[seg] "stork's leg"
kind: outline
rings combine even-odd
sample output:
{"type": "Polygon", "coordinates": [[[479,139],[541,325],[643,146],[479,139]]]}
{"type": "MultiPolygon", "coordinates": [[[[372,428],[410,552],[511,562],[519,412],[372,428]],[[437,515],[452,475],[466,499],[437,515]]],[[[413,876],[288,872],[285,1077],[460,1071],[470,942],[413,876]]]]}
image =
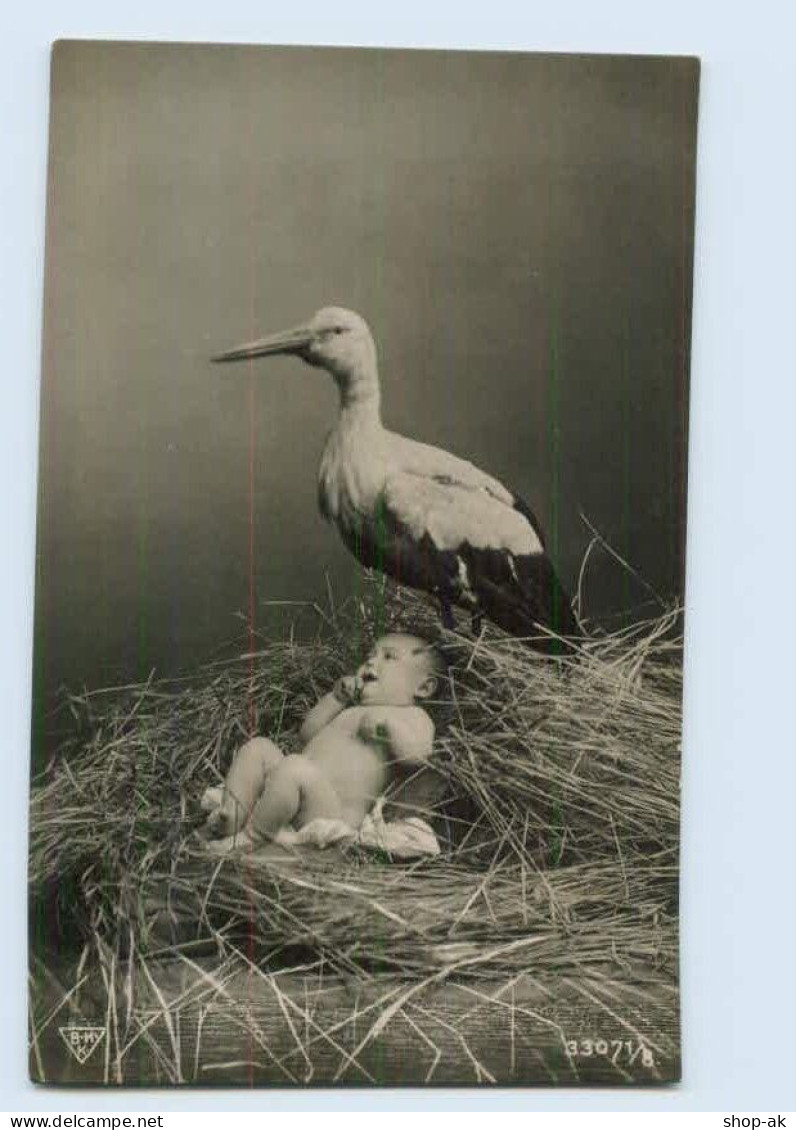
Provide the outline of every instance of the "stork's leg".
{"type": "Polygon", "coordinates": [[[442,624],[445,629],[453,631],[455,627],[455,623],[453,615],[451,602],[449,598],[445,596],[441,596],[440,600],[441,604],[441,614],[442,624]]]}

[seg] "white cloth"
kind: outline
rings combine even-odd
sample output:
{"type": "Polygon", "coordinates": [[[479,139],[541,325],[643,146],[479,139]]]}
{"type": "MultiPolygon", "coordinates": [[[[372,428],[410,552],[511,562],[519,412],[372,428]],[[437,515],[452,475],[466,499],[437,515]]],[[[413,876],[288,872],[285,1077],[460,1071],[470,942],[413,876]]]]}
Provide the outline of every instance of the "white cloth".
{"type": "Polygon", "coordinates": [[[383,818],[382,812],[384,797],[378,799],[373,809],[365,818],[359,829],[354,829],[342,820],[317,818],[297,830],[290,828],[281,829],[274,841],[285,846],[306,845],[324,849],[337,844],[348,843],[371,849],[378,849],[397,859],[408,859],[439,855],[440,845],[434,832],[430,825],[418,817],[413,817],[388,823],[383,818]]]}
{"type": "Polygon", "coordinates": [[[369,814],[365,818],[357,833],[357,842],[364,847],[381,849],[395,858],[406,859],[440,855],[440,846],[435,833],[430,825],[419,817],[412,817],[387,823],[384,819],[382,813],[384,798],[380,797],[369,814]]]}
{"type": "MultiPolygon", "coordinates": [[[[306,845],[324,849],[338,844],[349,843],[370,849],[378,849],[397,859],[410,859],[440,855],[440,846],[432,827],[418,816],[387,823],[382,816],[384,798],[380,797],[359,828],[355,829],[342,820],[318,818],[298,829],[284,828],[275,836],[275,842],[284,846],[297,846],[306,845]]],[[[220,806],[223,798],[222,787],[208,788],[200,801],[204,811],[211,811],[220,806]]]]}

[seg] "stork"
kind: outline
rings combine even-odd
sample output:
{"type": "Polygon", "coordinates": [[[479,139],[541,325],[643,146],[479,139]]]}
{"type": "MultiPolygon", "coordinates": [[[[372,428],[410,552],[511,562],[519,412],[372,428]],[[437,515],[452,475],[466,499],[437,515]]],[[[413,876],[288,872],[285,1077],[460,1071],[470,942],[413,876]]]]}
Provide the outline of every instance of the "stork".
{"type": "Polygon", "coordinates": [[[443,450],[391,432],[382,425],[376,346],[368,325],[359,314],[341,307],[324,307],[303,324],[239,346],[212,357],[218,363],[288,354],[329,371],[337,386],[341,402],[337,422],[328,437],[319,467],[318,498],[321,514],[336,525],[346,546],[363,565],[388,574],[401,584],[428,591],[440,601],[443,625],[453,627],[452,606],[469,610],[476,630],[483,614],[513,636],[528,637],[533,646],[546,651],[560,651],[558,636],[575,636],[579,631],[570,603],[547,556],[540,525],[524,501],[474,465],[443,450]]]}

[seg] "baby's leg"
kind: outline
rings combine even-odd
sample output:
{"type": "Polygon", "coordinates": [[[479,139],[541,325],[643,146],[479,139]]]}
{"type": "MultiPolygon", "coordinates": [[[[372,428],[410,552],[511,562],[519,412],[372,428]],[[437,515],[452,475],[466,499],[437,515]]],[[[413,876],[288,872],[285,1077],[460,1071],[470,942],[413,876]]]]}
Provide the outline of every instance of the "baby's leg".
{"type": "Polygon", "coordinates": [[[237,752],[225,781],[222,804],[208,819],[208,826],[215,834],[225,836],[233,835],[245,827],[254,806],[264,787],[266,777],[283,762],[284,756],[274,743],[264,737],[256,737],[244,744],[237,752]]]}
{"type": "Polygon", "coordinates": [[[297,818],[302,826],[315,818],[342,819],[342,807],[336,792],[311,761],[300,755],[291,755],[284,758],[280,765],[270,774],[265,789],[254,807],[246,832],[253,838],[273,838],[281,829],[291,825],[297,818]]]}

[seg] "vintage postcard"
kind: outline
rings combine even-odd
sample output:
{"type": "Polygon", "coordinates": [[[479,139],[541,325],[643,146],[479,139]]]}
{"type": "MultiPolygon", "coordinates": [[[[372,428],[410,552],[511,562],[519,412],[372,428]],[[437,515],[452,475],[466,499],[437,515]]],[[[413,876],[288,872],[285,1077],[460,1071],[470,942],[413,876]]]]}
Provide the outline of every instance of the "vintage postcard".
{"type": "Polygon", "coordinates": [[[43,346],[29,870],[30,1076],[39,1083],[119,1086],[652,1085],[679,1080],[678,857],[687,433],[698,74],[696,59],[64,41],[53,47],[43,346]]]}

